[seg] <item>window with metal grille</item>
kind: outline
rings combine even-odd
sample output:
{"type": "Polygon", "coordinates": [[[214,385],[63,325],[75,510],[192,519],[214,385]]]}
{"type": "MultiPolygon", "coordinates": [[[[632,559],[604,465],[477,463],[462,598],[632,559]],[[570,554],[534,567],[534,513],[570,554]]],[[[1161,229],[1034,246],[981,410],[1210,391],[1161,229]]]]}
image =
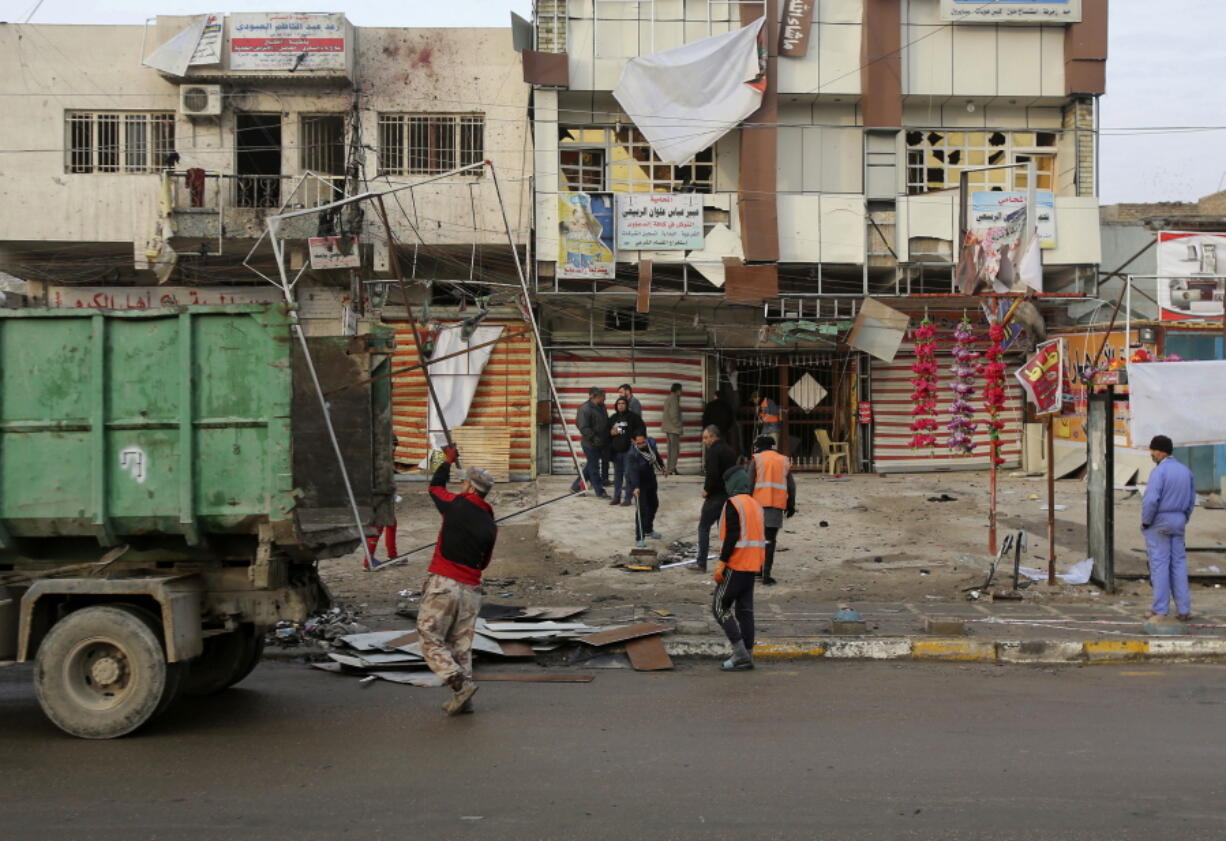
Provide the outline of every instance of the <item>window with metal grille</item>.
{"type": "Polygon", "coordinates": [[[658,159],[642,134],[631,125],[611,128],[565,128],[561,133],[559,148],[559,163],[565,187],[569,191],[606,190],[617,192],[687,192],[710,193],[714,191],[715,151],[713,146],[701,151],[692,160],[680,165],[665,164],[658,159]]]}
{"type": "MultiPolygon", "coordinates": [[[[403,175],[414,174],[439,174],[484,160],[484,117],[479,115],[417,114],[380,114],[379,119],[379,174],[403,175]]],[[[480,176],[482,169],[473,169],[463,174],[480,176]]]]}
{"type": "Polygon", "coordinates": [[[300,124],[300,161],[302,170],[320,174],[343,175],[345,170],[345,125],[344,114],[302,116],[300,124]]]}
{"type": "Polygon", "coordinates": [[[173,112],[91,112],[71,111],[66,114],[65,168],[68,173],[150,173],[163,168],[175,145],[175,116],[173,112]]]}
{"type": "Polygon", "coordinates": [[[1054,132],[1013,131],[974,131],[910,130],[906,132],[907,155],[907,192],[912,195],[932,191],[958,187],[961,172],[969,170],[968,187],[979,190],[1012,191],[1028,189],[1026,168],[975,171],[980,167],[1027,162],[1032,159],[1036,162],[1036,189],[1053,190],[1057,136],[1054,132]]]}

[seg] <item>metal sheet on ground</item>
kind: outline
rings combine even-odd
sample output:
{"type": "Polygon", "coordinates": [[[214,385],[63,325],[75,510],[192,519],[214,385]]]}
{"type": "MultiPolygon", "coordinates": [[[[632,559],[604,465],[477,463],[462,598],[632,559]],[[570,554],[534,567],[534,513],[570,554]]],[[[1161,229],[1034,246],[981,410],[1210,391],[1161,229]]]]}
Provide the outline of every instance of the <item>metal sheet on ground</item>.
{"type": "Polygon", "coordinates": [[[626,643],[626,651],[632,666],[636,671],[668,670],[673,668],[673,662],[664,647],[662,639],[658,634],[631,640],[626,643]]]}
{"type": "Polygon", "coordinates": [[[501,681],[520,682],[577,683],[586,683],[594,680],[596,675],[588,673],[554,672],[504,672],[484,673],[478,672],[474,674],[474,679],[479,682],[501,681]]]}
{"type": "Polygon", "coordinates": [[[416,630],[405,633],[403,636],[396,637],[386,642],[383,647],[390,648],[398,648],[409,645],[413,643],[418,642],[419,638],[418,632],[416,630]]]}
{"type": "Polygon", "coordinates": [[[444,680],[439,676],[431,672],[423,672],[381,671],[372,674],[380,679],[400,684],[409,685],[425,688],[436,688],[444,685],[444,680]]]}
{"type": "Polygon", "coordinates": [[[577,637],[577,641],[594,646],[602,646],[646,636],[663,633],[672,630],[670,627],[654,623],[644,622],[616,628],[585,636],[577,637]]]}
{"type": "Polygon", "coordinates": [[[507,657],[531,657],[535,656],[532,644],[520,641],[508,640],[499,642],[502,656],[507,657]]]}
{"type": "Polygon", "coordinates": [[[371,651],[383,648],[391,641],[404,635],[406,631],[402,630],[369,632],[369,633],[351,635],[340,638],[345,644],[359,651],[371,651]]]}

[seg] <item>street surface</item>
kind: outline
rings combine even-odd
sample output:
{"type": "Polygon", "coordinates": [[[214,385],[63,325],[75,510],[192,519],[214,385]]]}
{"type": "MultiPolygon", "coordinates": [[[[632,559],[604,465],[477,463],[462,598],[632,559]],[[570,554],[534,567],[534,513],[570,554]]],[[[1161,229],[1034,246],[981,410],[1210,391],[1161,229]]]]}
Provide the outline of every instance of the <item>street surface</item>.
{"type": "Polygon", "coordinates": [[[87,743],[63,736],[40,715],[25,667],[0,669],[0,837],[6,839],[295,839],[635,839],[1168,839],[1221,839],[1226,833],[1223,720],[1226,709],[1226,667],[1217,665],[1064,667],[1059,669],[865,663],[777,663],[727,676],[707,661],[652,675],[605,669],[589,684],[484,683],[476,698],[478,715],[449,719],[438,710],[445,693],[381,683],[369,688],[297,665],[265,663],[241,687],[217,698],[181,700],[160,722],[132,738],[87,743]]]}

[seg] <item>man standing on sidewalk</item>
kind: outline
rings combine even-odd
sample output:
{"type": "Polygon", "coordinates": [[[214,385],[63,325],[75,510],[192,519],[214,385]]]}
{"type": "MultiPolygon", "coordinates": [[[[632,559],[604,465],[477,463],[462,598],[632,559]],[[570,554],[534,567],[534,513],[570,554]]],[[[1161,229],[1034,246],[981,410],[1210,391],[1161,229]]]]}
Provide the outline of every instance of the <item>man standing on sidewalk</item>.
{"type": "Polygon", "coordinates": [[[754,456],[749,468],[753,498],[763,506],[764,512],[766,543],[765,560],[761,575],[762,583],[769,586],[774,584],[775,580],[771,575],[778,534],[782,526],[785,516],[789,518],[795,514],[796,488],[789,459],[776,451],[774,437],[763,435],[754,441],[754,456]]]}
{"type": "Polygon", "coordinates": [[[655,530],[654,522],[659,506],[656,472],[662,465],[655,442],[640,429],[626,455],[625,472],[628,499],[632,496],[636,505],[636,548],[646,548],[646,538],[662,539],[662,534],[655,530]]]}
{"type": "Polygon", "coordinates": [[[1151,615],[1166,616],[1173,592],[1178,619],[1185,622],[1190,618],[1191,610],[1185,541],[1185,529],[1196,502],[1194,476],[1188,468],[1171,457],[1173,443],[1169,437],[1157,434],[1150,442],[1151,457],[1157,466],[1152,471],[1143,497],[1141,526],[1147,549],[1153,595],[1151,615]]]}
{"type": "Polygon", "coordinates": [[[641,403],[634,395],[632,385],[628,383],[623,383],[618,389],[619,398],[623,398],[627,400],[629,410],[637,414],[641,417],[643,416],[643,411],[641,403]]]}
{"type": "Polygon", "coordinates": [[[457,449],[450,445],[444,449],[446,459],[431,478],[429,493],[443,519],[418,611],[417,627],[424,659],[431,670],[445,681],[452,691],[452,698],[442,707],[449,716],[472,711],[471,700],[478,688],[472,677],[471,649],[479,610],[482,573],[490,562],[497,534],[492,507],[484,500],[493,485],[493,477],[483,469],[469,466],[458,494],[447,490],[451,467],[458,457],[457,449]]]}
{"type": "MultiPolygon", "coordinates": [[[[589,390],[589,400],[580,406],[576,418],[576,423],[581,435],[581,444],[586,461],[583,471],[583,478],[588,482],[588,489],[594,491],[596,498],[609,498],[604,489],[602,464],[606,459],[610,444],[610,427],[608,413],[604,407],[605,393],[601,388],[593,386],[589,390]]],[[[572,492],[580,491],[580,483],[578,477],[571,487],[572,492]]]]}
{"type": "Polygon", "coordinates": [[[701,512],[698,528],[698,546],[697,563],[693,570],[699,572],[706,572],[709,546],[710,530],[719,519],[727,497],[723,475],[736,464],[736,459],[731,449],[721,438],[719,428],[713,425],[705,428],[702,437],[703,443],[706,449],[703,495],[704,501],[701,512]]]}
{"type": "Polygon", "coordinates": [[[666,475],[676,475],[680,449],[680,441],[683,430],[683,424],[681,403],[682,387],[681,383],[673,383],[664,404],[661,430],[667,437],[667,466],[666,475]]]}
{"type": "Polygon", "coordinates": [[[713,611],[716,621],[721,625],[733,647],[733,655],[720,666],[724,671],[753,670],[752,651],[755,639],[753,592],[756,573],[761,570],[765,560],[765,530],[762,506],[749,494],[751,487],[747,470],[736,466],[726,473],[724,479],[727,497],[720,520],[720,537],[722,544],[720,559],[713,576],[717,585],[713,598],[713,611]]]}

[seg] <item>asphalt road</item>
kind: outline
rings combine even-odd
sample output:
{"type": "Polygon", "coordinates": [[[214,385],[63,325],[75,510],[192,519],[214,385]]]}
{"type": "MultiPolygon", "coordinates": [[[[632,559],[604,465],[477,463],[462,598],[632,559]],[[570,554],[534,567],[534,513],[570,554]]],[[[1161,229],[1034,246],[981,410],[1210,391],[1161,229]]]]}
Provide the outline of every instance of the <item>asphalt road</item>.
{"type": "Polygon", "coordinates": [[[619,839],[1011,839],[1221,839],[1226,833],[1225,667],[1215,665],[1070,667],[1051,670],[986,666],[806,663],[766,665],[755,672],[724,675],[702,662],[665,674],[601,670],[593,684],[484,684],[476,697],[478,715],[449,719],[438,709],[445,693],[381,683],[365,690],[354,681],[286,664],[264,664],[243,686],[215,699],[182,701],[155,725],[135,736],[106,743],[65,738],[40,715],[25,668],[0,669],[0,839],[294,839],[619,839]]]}

